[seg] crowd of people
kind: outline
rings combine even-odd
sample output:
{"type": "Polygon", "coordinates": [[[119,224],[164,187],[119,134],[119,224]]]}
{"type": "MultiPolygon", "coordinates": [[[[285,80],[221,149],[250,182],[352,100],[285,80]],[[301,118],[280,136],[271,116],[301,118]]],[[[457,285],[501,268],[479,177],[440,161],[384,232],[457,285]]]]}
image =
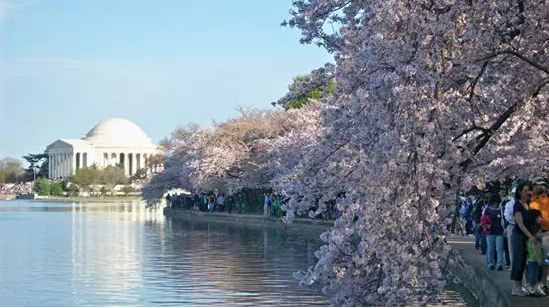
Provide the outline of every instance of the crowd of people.
{"type": "Polygon", "coordinates": [[[33,190],[33,182],[22,182],[20,183],[10,183],[0,184],[0,195],[13,195],[28,194],[32,192],[33,190]]]}
{"type": "MultiPolygon", "coordinates": [[[[235,211],[239,214],[254,212],[252,207],[245,202],[244,199],[236,195],[230,195],[228,196],[224,193],[213,192],[209,193],[191,194],[193,193],[168,193],[165,195],[166,205],[171,208],[181,210],[191,210],[205,212],[226,212],[230,214],[235,211]]],[[[273,191],[263,193],[263,215],[266,217],[273,217],[280,218],[284,216],[285,212],[282,205],[289,200],[282,194],[273,191]]],[[[339,212],[336,208],[337,199],[325,205],[327,209],[313,218],[329,220],[335,219],[339,216],[339,212]]],[[[315,212],[316,207],[312,207],[311,211],[315,212]]]]}
{"type": "MultiPolygon", "coordinates": [[[[183,193],[177,194],[167,194],[165,197],[167,206],[175,209],[192,210],[211,213],[216,212],[227,212],[230,214],[235,210],[239,215],[249,211],[248,205],[242,200],[237,200],[233,196],[227,197],[225,193],[211,192],[213,193],[187,194],[183,193]]],[[[282,217],[284,214],[282,207],[283,200],[281,195],[274,192],[264,194],[264,215],[272,217],[282,217]]]]}
{"type": "Polygon", "coordinates": [[[188,194],[190,193],[171,194],[167,193],[165,197],[167,206],[175,209],[192,210],[204,212],[222,212],[226,211],[230,214],[234,209],[241,213],[244,211],[244,207],[241,203],[235,206],[234,202],[227,202],[225,193],[217,193],[211,192],[213,193],[188,194]]]}
{"type": "Polygon", "coordinates": [[[549,269],[549,187],[547,181],[542,178],[537,178],[531,181],[517,180],[508,194],[504,189],[497,192],[488,190],[471,193],[467,196],[462,197],[460,208],[461,225],[463,234],[475,236],[475,247],[482,255],[486,255],[488,269],[500,271],[507,270],[511,272],[511,280],[513,281],[512,296],[549,296],[549,291],[547,283],[547,276],[549,269]]]}

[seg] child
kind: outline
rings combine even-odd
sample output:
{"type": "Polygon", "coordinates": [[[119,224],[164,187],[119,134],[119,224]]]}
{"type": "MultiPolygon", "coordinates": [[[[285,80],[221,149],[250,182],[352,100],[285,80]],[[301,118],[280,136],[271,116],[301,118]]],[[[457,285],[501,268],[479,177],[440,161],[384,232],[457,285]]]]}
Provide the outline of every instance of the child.
{"type": "MultiPolygon", "coordinates": [[[[542,245],[539,240],[533,241],[529,240],[527,244],[527,260],[528,272],[529,292],[531,296],[543,296],[544,294],[536,285],[539,279],[541,267],[544,261],[542,245]]],[[[539,237],[541,233],[540,231],[541,213],[538,209],[530,209],[524,223],[530,232],[537,237],[539,237]]]]}

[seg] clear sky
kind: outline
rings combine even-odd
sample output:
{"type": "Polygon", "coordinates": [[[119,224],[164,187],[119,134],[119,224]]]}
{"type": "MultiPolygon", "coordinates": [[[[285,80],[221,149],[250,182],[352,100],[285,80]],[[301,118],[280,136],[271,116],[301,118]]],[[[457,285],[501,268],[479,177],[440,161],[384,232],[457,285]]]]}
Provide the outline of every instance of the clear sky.
{"type": "Polygon", "coordinates": [[[18,158],[25,154],[42,152],[48,144],[60,138],[82,138],[97,122],[113,117],[124,117],[137,123],[155,141],[159,141],[177,127],[193,121],[208,127],[213,119],[220,121],[238,115],[234,108],[238,105],[264,107],[284,94],[293,77],[310,71],[331,60],[331,56],[319,47],[299,44],[299,30],[280,27],[281,21],[289,16],[290,0],[220,0],[214,1],[160,0],[0,0],[0,158],[7,156],[18,158]]]}

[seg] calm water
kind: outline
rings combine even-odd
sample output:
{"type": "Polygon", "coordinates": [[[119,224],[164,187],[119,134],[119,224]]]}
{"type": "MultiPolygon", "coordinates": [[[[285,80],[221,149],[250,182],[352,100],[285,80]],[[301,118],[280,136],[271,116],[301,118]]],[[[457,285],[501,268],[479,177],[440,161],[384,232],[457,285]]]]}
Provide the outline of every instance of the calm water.
{"type": "MultiPolygon", "coordinates": [[[[104,204],[100,203],[79,204],[17,200],[19,201],[0,201],[0,306],[84,306],[127,305],[140,306],[229,305],[233,306],[266,305],[286,306],[327,305],[327,301],[319,291],[298,287],[291,274],[299,269],[304,269],[315,262],[314,252],[320,245],[317,235],[289,233],[272,229],[249,228],[224,224],[192,222],[184,224],[167,219],[159,212],[149,212],[137,203],[104,204]]],[[[458,293],[449,291],[442,295],[445,303],[456,306],[465,304],[458,293]]]]}
{"type": "Polygon", "coordinates": [[[152,305],[327,305],[327,300],[317,291],[297,287],[297,282],[291,277],[294,271],[305,268],[314,262],[314,251],[320,245],[315,236],[291,235],[272,229],[249,229],[211,223],[173,223],[161,214],[147,211],[137,204],[78,204],[26,201],[0,201],[0,306],[152,305]]]}

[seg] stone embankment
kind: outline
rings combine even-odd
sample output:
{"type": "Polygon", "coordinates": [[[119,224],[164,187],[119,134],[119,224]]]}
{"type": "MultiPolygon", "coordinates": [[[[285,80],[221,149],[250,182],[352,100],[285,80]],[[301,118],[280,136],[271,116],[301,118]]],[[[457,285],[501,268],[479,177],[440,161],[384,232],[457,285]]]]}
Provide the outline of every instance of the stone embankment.
{"type": "Polygon", "coordinates": [[[294,219],[293,223],[289,224],[283,222],[281,218],[269,217],[265,217],[261,215],[237,214],[229,214],[224,212],[218,213],[209,213],[193,211],[177,210],[166,207],[162,210],[164,215],[175,219],[191,219],[197,221],[212,221],[222,223],[238,224],[240,225],[262,227],[269,227],[285,229],[298,231],[302,230],[323,232],[326,231],[333,226],[333,221],[315,220],[311,219],[299,218],[294,219]]]}
{"type": "Polygon", "coordinates": [[[465,264],[450,263],[447,270],[452,275],[456,277],[461,281],[458,283],[464,285],[476,298],[480,306],[505,306],[522,307],[526,306],[531,307],[545,307],[549,306],[549,297],[517,297],[511,295],[512,284],[509,271],[490,271],[488,268],[485,255],[481,255],[479,251],[474,248],[474,237],[456,237],[449,238],[449,243],[462,258],[465,264]]]}

